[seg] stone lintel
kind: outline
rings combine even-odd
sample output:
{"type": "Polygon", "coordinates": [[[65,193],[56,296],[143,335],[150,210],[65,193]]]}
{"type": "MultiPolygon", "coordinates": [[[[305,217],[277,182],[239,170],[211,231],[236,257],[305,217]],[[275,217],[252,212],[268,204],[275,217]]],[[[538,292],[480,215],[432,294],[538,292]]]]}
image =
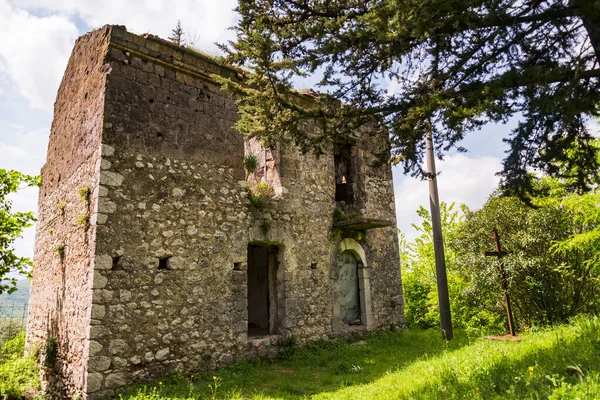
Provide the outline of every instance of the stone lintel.
{"type": "Polygon", "coordinates": [[[339,222],[337,224],[338,227],[343,228],[355,230],[367,230],[381,228],[390,226],[394,225],[392,221],[382,220],[380,219],[362,218],[353,219],[339,222]]]}

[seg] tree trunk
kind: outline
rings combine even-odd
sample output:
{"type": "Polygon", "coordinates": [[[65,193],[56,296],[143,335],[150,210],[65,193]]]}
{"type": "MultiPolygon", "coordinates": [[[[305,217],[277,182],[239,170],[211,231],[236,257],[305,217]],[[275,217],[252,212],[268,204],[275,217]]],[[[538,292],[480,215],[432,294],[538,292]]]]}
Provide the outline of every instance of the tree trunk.
{"type": "Polygon", "coordinates": [[[600,62],[600,0],[571,0],[570,2],[572,6],[578,7],[581,11],[581,17],[583,24],[587,31],[596,55],[597,62],[600,62]]]}

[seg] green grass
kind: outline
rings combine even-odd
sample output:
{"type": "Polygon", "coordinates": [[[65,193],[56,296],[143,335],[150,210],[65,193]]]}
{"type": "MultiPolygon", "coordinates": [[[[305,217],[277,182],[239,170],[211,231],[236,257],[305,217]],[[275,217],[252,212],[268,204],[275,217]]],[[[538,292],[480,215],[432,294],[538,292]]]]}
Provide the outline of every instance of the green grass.
{"type": "Polygon", "coordinates": [[[250,360],[216,372],[199,374],[188,377],[174,375],[164,380],[133,387],[120,398],[136,400],[227,398],[260,399],[290,399],[303,398],[326,399],[542,399],[600,399],[600,320],[596,317],[576,318],[571,324],[528,333],[522,336],[520,342],[504,341],[493,341],[483,338],[471,339],[459,331],[451,342],[444,342],[437,331],[384,332],[371,335],[366,339],[367,344],[323,343],[300,349],[286,359],[272,363],[250,360]]]}

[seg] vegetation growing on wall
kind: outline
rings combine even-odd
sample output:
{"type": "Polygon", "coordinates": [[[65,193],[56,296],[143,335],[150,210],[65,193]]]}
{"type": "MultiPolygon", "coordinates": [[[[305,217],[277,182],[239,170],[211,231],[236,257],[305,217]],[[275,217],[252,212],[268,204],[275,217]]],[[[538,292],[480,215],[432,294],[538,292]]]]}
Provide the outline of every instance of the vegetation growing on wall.
{"type": "Polygon", "coordinates": [[[86,229],[89,225],[90,220],[90,216],[87,214],[81,214],[83,215],[78,215],[76,218],[76,224],[84,226],[86,229]]]}
{"type": "Polygon", "coordinates": [[[52,370],[56,363],[58,355],[58,343],[55,337],[49,337],[46,341],[45,348],[43,365],[48,369],[52,370]]]}
{"type": "Polygon", "coordinates": [[[65,245],[63,244],[59,244],[54,248],[54,252],[60,257],[61,261],[64,259],[65,253],[65,245]]]}
{"type": "Polygon", "coordinates": [[[259,163],[258,162],[258,157],[255,155],[249,155],[244,158],[244,168],[247,173],[254,173],[257,169],[259,163]]]}
{"type": "Polygon", "coordinates": [[[247,184],[248,198],[250,201],[250,205],[255,209],[260,211],[264,209],[269,201],[275,195],[274,189],[269,183],[265,182],[260,182],[255,185],[247,184]]]}
{"type": "Polygon", "coordinates": [[[91,189],[89,186],[85,186],[78,189],[78,194],[80,198],[81,201],[89,205],[90,201],[91,193],[91,189]]]}

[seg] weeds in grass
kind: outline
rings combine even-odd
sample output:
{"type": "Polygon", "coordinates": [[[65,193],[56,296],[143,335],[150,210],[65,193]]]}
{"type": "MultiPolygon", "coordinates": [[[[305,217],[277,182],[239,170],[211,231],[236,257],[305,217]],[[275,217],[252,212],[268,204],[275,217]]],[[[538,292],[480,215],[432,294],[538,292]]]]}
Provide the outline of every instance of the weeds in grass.
{"type": "Polygon", "coordinates": [[[211,399],[216,399],[217,397],[219,387],[221,386],[222,378],[215,376],[213,376],[213,382],[210,384],[208,386],[210,390],[211,394],[211,399]]]}
{"type": "Polygon", "coordinates": [[[273,398],[352,399],[463,399],[467,398],[484,399],[593,399],[600,391],[600,320],[596,317],[579,317],[567,325],[542,329],[522,336],[520,341],[494,341],[484,338],[471,339],[463,332],[457,331],[452,341],[441,340],[438,330],[375,333],[363,338],[367,344],[357,345],[342,341],[317,343],[297,349],[291,356],[273,363],[254,359],[234,364],[219,371],[218,388],[212,374],[203,373],[174,384],[166,383],[160,391],[162,397],[137,397],[135,391],[122,399],[195,399],[204,397],[258,399],[273,398]],[[207,386],[212,386],[218,392],[207,392],[207,386]]]}

